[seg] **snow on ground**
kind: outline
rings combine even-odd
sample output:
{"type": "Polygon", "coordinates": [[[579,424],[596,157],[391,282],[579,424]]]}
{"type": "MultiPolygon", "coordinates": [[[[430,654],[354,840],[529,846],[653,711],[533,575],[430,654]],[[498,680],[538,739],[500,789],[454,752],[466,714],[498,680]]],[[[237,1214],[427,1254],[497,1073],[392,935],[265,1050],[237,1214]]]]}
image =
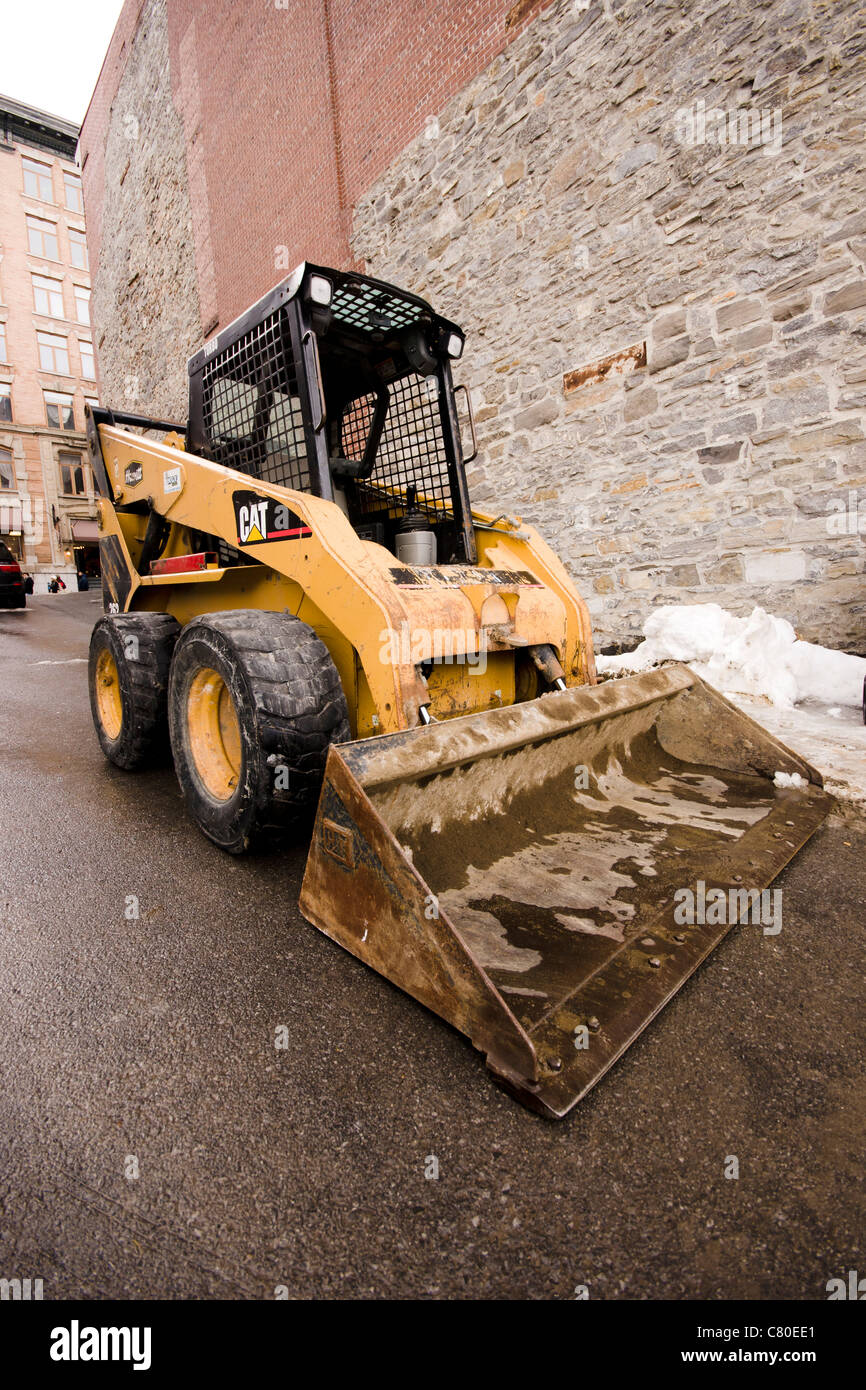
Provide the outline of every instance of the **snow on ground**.
{"type": "Polygon", "coordinates": [[[645,639],[634,652],[616,657],[597,656],[597,667],[602,678],[644,671],[669,660],[682,661],[776,736],[814,764],[824,775],[827,789],[839,797],[866,805],[866,731],[861,718],[866,659],[798,640],[791,624],[756,607],[749,617],[739,618],[715,604],[665,606],[654,611],[644,625],[645,639]]]}
{"type": "Polygon", "coordinates": [[[866,732],[860,712],[848,707],[832,715],[826,706],[811,701],[786,709],[746,696],[732,694],[727,697],[754,720],[821,771],[827,791],[844,801],[853,802],[866,809],[866,732]]]}
{"type": "Polygon", "coordinates": [[[596,658],[599,674],[622,674],[647,670],[666,660],[684,661],[719,691],[763,697],[784,709],[809,698],[833,706],[861,706],[866,659],[798,640],[791,624],[756,607],[748,618],[737,617],[715,604],[664,606],[651,613],[644,626],[645,639],[634,652],[621,656],[596,658]]]}

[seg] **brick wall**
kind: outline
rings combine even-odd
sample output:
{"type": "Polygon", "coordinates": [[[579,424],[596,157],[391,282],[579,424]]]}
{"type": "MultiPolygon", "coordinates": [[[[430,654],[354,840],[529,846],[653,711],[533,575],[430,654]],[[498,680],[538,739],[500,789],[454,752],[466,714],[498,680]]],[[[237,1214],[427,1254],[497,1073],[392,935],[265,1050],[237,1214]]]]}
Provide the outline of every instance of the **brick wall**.
{"type": "Polygon", "coordinates": [[[142,86],[131,104],[128,89],[117,99],[127,66],[144,46],[162,101],[165,80],[170,82],[170,101],[182,122],[203,334],[230,321],[302,258],[344,265],[350,262],[351,209],[360,196],[436,112],[544,9],[543,0],[443,0],[436,6],[378,0],[275,0],[254,5],[218,0],[205,6],[194,0],[126,0],[83,126],[80,150],[90,219],[93,264],[98,267],[105,212],[118,193],[125,162],[105,153],[120,125],[134,118],[140,127],[151,126],[152,93],[142,86]],[[158,55],[154,26],[166,37],[158,55]]]}
{"type": "Polygon", "coordinates": [[[286,0],[281,4],[238,5],[227,0],[201,7],[200,0],[168,0],[170,59],[175,97],[190,81],[199,88],[196,118],[185,117],[194,215],[209,227],[215,299],[202,306],[206,332],[230,321],[301,259],[344,265],[350,263],[351,209],[361,195],[446,101],[523,29],[542,4],[509,5],[502,0],[441,0],[434,6],[411,0],[286,0]]]}

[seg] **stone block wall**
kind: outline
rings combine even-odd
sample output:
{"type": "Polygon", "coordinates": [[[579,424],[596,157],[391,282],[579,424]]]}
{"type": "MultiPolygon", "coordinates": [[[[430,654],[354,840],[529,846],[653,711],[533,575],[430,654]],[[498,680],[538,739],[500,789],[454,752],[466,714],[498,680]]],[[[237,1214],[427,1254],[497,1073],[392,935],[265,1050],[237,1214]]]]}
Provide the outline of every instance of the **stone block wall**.
{"type": "Polygon", "coordinates": [[[457,375],[472,391],[482,448],[469,477],[473,501],[531,519],[561,553],[589,601],[599,644],[631,642],[654,605],[716,601],[740,613],[757,603],[788,618],[807,638],[866,652],[866,143],[866,26],[863,5],[842,0],[654,0],[557,0],[429,123],[354,208],[352,248],[370,272],[423,293],[470,332],[457,375]]]}
{"type": "Polygon", "coordinates": [[[111,408],[185,421],[188,403],[186,361],[201,345],[203,337],[183,105],[174,101],[169,64],[165,0],[149,0],[130,9],[128,41],[109,112],[103,116],[100,142],[92,148],[84,136],[81,149],[88,155],[82,171],[87,209],[94,208],[93,229],[88,218],[88,236],[93,264],[92,314],[99,365],[101,402],[111,408]]]}

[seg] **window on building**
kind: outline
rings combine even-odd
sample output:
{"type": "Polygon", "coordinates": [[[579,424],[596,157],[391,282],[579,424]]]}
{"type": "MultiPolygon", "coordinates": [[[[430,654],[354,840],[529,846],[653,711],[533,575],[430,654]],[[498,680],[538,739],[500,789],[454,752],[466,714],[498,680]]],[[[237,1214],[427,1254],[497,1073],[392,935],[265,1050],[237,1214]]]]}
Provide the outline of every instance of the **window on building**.
{"type": "Polygon", "coordinates": [[[26,219],[29,251],[33,254],[51,260],[59,260],[59,255],[56,225],[49,221],[28,215],[26,219]]]}
{"type": "Polygon", "coordinates": [[[12,451],[7,448],[0,448],[0,489],[5,490],[16,490],[16,485],[14,465],[12,451]]]}
{"type": "Polygon", "coordinates": [[[0,383],[0,421],[11,423],[13,418],[11,395],[11,387],[6,383],[0,383]]]}
{"type": "Polygon", "coordinates": [[[92,342],[79,340],[79,348],[81,360],[82,375],[89,380],[96,380],[95,361],[92,342]]]}
{"type": "Polygon", "coordinates": [[[51,166],[28,157],[23,157],[24,192],[28,195],[46,202],[53,202],[53,191],[51,166]]]}
{"type": "Polygon", "coordinates": [[[81,496],[86,494],[86,481],[84,464],[80,454],[62,450],[58,454],[58,461],[60,474],[61,490],[63,494],[81,496]]]}
{"type": "Polygon", "coordinates": [[[85,405],[89,405],[93,409],[98,408],[99,404],[99,401],[97,397],[85,396],[84,401],[85,405]]]}
{"type": "Polygon", "coordinates": [[[0,362],[4,363],[8,362],[6,332],[6,326],[4,322],[0,322],[0,362]]]}
{"type": "Polygon", "coordinates": [[[76,317],[79,323],[90,324],[90,303],[91,291],[83,286],[74,285],[74,292],[76,311],[76,317]]]}
{"type": "Polygon", "coordinates": [[[23,554],[20,534],[16,532],[11,531],[6,533],[6,538],[5,542],[0,542],[0,555],[5,547],[11,557],[20,564],[23,562],[23,554]]]}
{"type": "Polygon", "coordinates": [[[65,206],[68,210],[82,214],[84,210],[81,181],[78,175],[64,171],[65,206]]]}
{"type": "Polygon", "coordinates": [[[72,396],[67,394],[47,391],[44,394],[47,424],[53,429],[74,430],[75,426],[73,402],[72,396]]]}
{"type": "Polygon", "coordinates": [[[32,274],[32,280],[35,311],[42,315],[57,318],[64,318],[64,309],[62,289],[62,282],[52,278],[32,274]]]}
{"type": "Polygon", "coordinates": [[[70,370],[67,339],[61,336],[38,330],[37,337],[40,365],[42,370],[68,375],[70,370]]]}
{"type": "Polygon", "coordinates": [[[73,266],[80,269],[88,269],[89,265],[85,233],[70,228],[69,232],[70,252],[70,259],[73,266]]]}

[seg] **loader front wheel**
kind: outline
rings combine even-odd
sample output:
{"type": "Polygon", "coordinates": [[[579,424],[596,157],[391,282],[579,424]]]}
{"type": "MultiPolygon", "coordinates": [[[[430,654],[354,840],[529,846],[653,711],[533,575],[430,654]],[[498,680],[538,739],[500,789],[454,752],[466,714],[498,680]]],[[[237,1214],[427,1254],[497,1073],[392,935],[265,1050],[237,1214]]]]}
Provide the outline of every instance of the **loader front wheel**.
{"type": "Polygon", "coordinates": [[[172,652],[180,628],[176,620],[166,613],[135,613],[104,616],[97,621],[91,636],[88,673],[91,711],[99,742],[107,758],[118,767],[132,771],[165,751],[168,745],[167,710],[167,685],[172,652]]]}
{"type": "Polygon", "coordinates": [[[201,830],[220,847],[237,854],[264,840],[287,840],[311,823],[321,787],[328,747],[350,737],[346,703],[337,670],[324,644],[307,624],[288,614],[254,610],[239,610],[194,618],[181,633],[172,661],[168,699],[170,734],[176,772],[186,802],[201,830]]]}

